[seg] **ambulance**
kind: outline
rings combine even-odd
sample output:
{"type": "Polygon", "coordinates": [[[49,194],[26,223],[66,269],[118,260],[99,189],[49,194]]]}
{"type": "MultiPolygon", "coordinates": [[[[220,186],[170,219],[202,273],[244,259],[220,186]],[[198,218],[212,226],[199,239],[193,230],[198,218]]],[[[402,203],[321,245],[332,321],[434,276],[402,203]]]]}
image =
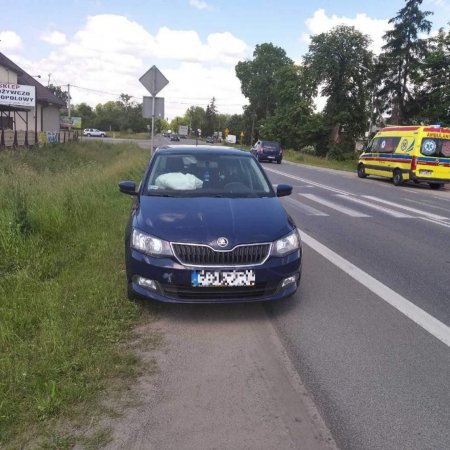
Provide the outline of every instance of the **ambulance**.
{"type": "Polygon", "coordinates": [[[399,126],[383,128],[376,134],[359,158],[358,162],[357,173],[360,178],[364,178],[369,175],[373,175],[390,178],[395,186],[400,186],[406,181],[411,180],[417,183],[423,182],[428,183],[431,189],[438,189],[450,181],[450,128],[445,128],[434,126],[399,126]]]}

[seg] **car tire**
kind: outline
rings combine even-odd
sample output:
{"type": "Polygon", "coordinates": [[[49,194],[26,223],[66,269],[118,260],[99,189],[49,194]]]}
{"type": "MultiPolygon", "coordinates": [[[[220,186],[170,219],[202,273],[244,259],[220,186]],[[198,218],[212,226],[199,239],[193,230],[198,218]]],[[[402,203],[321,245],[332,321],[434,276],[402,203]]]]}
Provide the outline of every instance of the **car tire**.
{"type": "Polygon", "coordinates": [[[403,183],[403,177],[401,172],[399,169],[395,169],[393,173],[393,184],[396,186],[401,186],[403,183]]]}
{"type": "Polygon", "coordinates": [[[359,178],[366,178],[367,176],[367,174],[365,172],[365,168],[363,164],[359,164],[357,170],[357,174],[359,178]]]}
{"type": "Polygon", "coordinates": [[[102,132],[101,137],[103,137],[104,139],[105,135],[104,132],[103,134],[102,132]]]}
{"type": "Polygon", "coordinates": [[[277,162],[277,164],[281,164],[282,160],[283,159],[278,159],[277,162]]]}
{"type": "Polygon", "coordinates": [[[91,137],[91,133],[90,135],[89,133],[85,136],[90,137],[91,137]]]}
{"type": "Polygon", "coordinates": [[[443,187],[443,184],[439,183],[429,183],[430,189],[435,190],[437,190],[443,187]]]}

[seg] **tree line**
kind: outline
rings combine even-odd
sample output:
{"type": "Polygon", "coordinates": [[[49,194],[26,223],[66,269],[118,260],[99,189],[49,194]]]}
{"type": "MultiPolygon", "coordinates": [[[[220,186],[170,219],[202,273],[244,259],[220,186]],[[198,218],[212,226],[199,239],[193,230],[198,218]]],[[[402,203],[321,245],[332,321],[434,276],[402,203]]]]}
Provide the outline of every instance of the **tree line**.
{"type": "MultiPolygon", "coordinates": [[[[376,55],[369,50],[370,37],[351,26],[340,25],[328,32],[312,36],[310,45],[300,64],[295,64],[282,48],[267,42],[256,46],[251,60],[238,62],[235,69],[242,91],[249,104],[243,108],[242,114],[227,115],[218,113],[214,97],[206,107],[191,106],[182,117],[177,117],[170,122],[164,119],[157,120],[156,131],[177,130],[179,125],[188,125],[191,130],[201,129],[203,136],[227,129],[238,137],[244,131],[244,143],[249,144],[259,138],[280,141],[285,148],[308,151],[320,156],[342,159],[354,155],[355,140],[370,137],[377,128],[387,125],[432,124],[450,125],[450,29],[441,28],[436,35],[429,37],[432,24],[429,18],[431,12],[421,10],[422,0],[406,0],[405,4],[389,22],[392,28],[383,35],[384,43],[380,54],[376,55]],[[325,108],[317,113],[314,102],[319,94],[326,98],[325,108]]],[[[130,95],[122,94],[119,100],[99,105],[94,109],[85,104],[76,105],[71,114],[83,117],[83,125],[97,128],[137,132],[147,130],[148,119],[142,119],[142,104],[131,101],[130,95]]]]}

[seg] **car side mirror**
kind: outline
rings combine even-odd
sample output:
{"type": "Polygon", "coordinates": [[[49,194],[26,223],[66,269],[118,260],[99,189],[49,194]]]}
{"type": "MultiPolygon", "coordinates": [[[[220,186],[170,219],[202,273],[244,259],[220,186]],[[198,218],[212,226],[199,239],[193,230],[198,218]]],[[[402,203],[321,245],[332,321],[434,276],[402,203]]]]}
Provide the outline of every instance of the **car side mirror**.
{"type": "Polygon", "coordinates": [[[122,181],[118,184],[120,192],[130,195],[137,196],[138,192],[136,190],[136,185],[134,181],[122,181]]]}
{"type": "Polygon", "coordinates": [[[292,186],[284,184],[279,184],[277,187],[276,194],[277,192],[277,197],[281,197],[291,195],[293,188],[292,186]]]}

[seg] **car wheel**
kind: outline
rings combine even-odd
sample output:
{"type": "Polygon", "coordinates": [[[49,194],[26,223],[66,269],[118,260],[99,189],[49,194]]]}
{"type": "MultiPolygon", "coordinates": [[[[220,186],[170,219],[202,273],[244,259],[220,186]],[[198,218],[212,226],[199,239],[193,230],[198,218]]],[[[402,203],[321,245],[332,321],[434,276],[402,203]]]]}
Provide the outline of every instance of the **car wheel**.
{"type": "Polygon", "coordinates": [[[363,164],[359,164],[357,169],[357,173],[359,178],[366,178],[367,176],[366,172],[365,174],[365,169],[363,164]]]}
{"type": "Polygon", "coordinates": [[[399,169],[395,169],[393,175],[393,184],[396,186],[401,186],[403,183],[403,177],[401,172],[399,169]]]}
{"type": "Polygon", "coordinates": [[[282,160],[281,158],[277,160],[277,164],[281,164],[282,160]]]}
{"type": "Polygon", "coordinates": [[[91,137],[91,133],[90,135],[89,133],[85,136],[90,137],[91,137]]]}
{"type": "Polygon", "coordinates": [[[436,190],[440,189],[443,185],[440,183],[429,183],[430,188],[434,190],[436,190]]]}
{"type": "Polygon", "coordinates": [[[104,132],[103,134],[102,132],[101,137],[103,137],[104,139],[105,135],[104,132]]]}

